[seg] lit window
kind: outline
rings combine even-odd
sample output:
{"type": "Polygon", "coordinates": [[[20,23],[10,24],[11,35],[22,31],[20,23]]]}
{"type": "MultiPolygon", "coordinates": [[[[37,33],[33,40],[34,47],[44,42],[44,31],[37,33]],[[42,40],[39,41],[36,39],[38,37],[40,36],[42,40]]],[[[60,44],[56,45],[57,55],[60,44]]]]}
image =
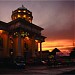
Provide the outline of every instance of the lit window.
{"type": "Polygon", "coordinates": [[[26,15],[23,15],[24,18],[26,18],[26,15]]]}
{"type": "Polygon", "coordinates": [[[18,17],[21,17],[19,14],[18,17]]]}
{"type": "Polygon", "coordinates": [[[27,12],[25,10],[22,12],[27,12]]]}
{"type": "Polygon", "coordinates": [[[21,12],[19,9],[18,12],[21,12]]]}

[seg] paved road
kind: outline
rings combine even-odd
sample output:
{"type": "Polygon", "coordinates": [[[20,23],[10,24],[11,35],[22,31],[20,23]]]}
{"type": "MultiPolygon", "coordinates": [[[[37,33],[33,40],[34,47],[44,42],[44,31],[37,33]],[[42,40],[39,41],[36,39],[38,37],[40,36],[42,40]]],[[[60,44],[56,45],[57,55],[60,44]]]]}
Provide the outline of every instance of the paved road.
{"type": "Polygon", "coordinates": [[[24,69],[14,69],[4,68],[2,69],[1,67],[0,71],[0,75],[7,75],[5,74],[10,75],[55,75],[60,74],[64,72],[68,72],[72,70],[75,70],[75,66],[73,67],[68,67],[64,68],[66,67],[58,68],[59,67],[55,68],[51,67],[53,68],[51,68],[47,66],[26,66],[26,68],[24,69]]]}

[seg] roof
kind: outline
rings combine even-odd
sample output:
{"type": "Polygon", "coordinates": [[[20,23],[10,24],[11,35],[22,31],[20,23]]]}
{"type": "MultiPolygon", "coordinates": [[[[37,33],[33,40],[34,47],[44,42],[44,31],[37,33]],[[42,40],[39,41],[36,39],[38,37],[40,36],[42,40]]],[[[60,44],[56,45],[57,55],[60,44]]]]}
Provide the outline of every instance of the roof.
{"type": "Polygon", "coordinates": [[[10,25],[14,24],[18,22],[21,22],[28,25],[29,26],[34,27],[40,30],[45,30],[43,28],[36,25],[32,23],[30,23],[24,19],[20,18],[18,18],[8,23],[10,25]]]}
{"type": "Polygon", "coordinates": [[[51,52],[60,52],[60,50],[56,48],[51,52]]]}
{"type": "Polygon", "coordinates": [[[8,23],[6,23],[2,21],[0,21],[0,25],[4,25],[4,26],[8,23]]]}
{"type": "Polygon", "coordinates": [[[0,21],[0,29],[5,30],[7,30],[8,24],[4,22],[0,21]]]}

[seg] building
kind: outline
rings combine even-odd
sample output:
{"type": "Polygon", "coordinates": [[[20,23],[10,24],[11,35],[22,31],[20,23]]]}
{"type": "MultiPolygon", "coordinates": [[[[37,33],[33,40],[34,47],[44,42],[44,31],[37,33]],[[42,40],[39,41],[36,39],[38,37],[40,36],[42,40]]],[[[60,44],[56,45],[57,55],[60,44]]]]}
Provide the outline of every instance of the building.
{"type": "MultiPolygon", "coordinates": [[[[0,21],[0,58],[13,57],[13,58],[19,56],[25,57],[25,59],[29,59],[33,58],[38,57],[38,43],[40,43],[40,51],[42,51],[42,42],[44,42],[46,37],[41,35],[41,31],[44,30],[44,29],[32,23],[33,18],[32,13],[33,12],[31,12],[26,8],[22,5],[22,7],[20,7],[17,9],[13,11],[12,12],[11,19],[13,20],[11,21],[8,23],[7,23],[0,21]]],[[[41,55],[41,52],[40,53],[41,55]]]]}

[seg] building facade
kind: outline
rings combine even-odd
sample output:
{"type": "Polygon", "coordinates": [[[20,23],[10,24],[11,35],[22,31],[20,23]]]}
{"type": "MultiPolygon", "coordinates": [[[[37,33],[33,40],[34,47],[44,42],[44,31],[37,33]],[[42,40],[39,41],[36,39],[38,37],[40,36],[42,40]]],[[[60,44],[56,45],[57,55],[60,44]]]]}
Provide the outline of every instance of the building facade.
{"type": "MultiPolygon", "coordinates": [[[[29,58],[33,58],[38,57],[38,43],[40,43],[40,51],[42,51],[42,42],[44,42],[46,37],[41,35],[41,31],[44,30],[44,29],[32,23],[33,18],[32,13],[33,12],[31,12],[26,8],[22,5],[22,7],[20,7],[17,9],[13,11],[12,12],[11,18],[12,20],[11,22],[7,23],[0,21],[0,58],[11,57],[15,57],[20,56],[24,57],[28,59],[29,58]]],[[[40,53],[41,55],[41,52],[40,53]]]]}

